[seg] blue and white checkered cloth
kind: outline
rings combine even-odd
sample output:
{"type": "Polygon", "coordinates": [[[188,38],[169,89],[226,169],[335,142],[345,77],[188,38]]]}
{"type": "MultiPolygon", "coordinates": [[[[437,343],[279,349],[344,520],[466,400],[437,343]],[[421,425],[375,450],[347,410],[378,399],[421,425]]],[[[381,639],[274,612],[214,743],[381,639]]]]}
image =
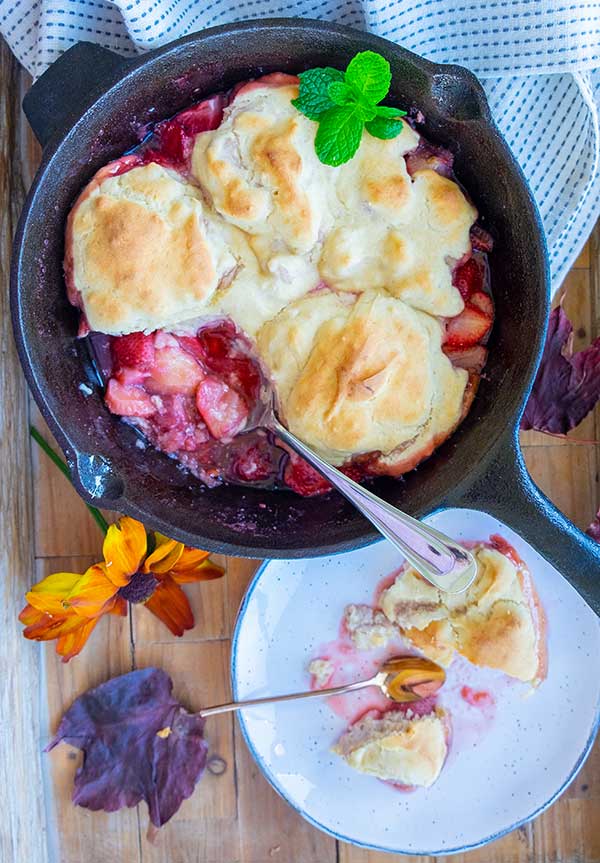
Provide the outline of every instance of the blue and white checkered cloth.
{"type": "Polygon", "coordinates": [[[93,41],[128,56],[155,47],[200,29],[237,20],[287,16],[327,19],[377,33],[437,62],[458,63],[469,67],[483,81],[495,118],[527,176],[541,212],[549,245],[554,290],[560,285],[600,215],[600,0],[295,0],[283,5],[274,0],[123,0],[0,0],[0,30],[20,61],[37,77],[63,51],[79,40],[93,41]]]}

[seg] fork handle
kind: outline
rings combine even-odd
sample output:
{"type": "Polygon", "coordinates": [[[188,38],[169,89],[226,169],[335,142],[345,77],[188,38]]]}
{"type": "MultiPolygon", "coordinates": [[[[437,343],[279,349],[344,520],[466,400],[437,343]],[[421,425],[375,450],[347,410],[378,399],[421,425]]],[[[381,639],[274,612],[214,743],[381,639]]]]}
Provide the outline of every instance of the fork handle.
{"type": "Polygon", "coordinates": [[[347,498],[388,540],[398,548],[411,565],[436,587],[446,592],[453,593],[465,590],[474,579],[477,570],[473,555],[445,535],[402,512],[353,480],[325,461],[292,433],[275,417],[270,425],[270,429],[309,463],[330,482],[332,486],[347,498]]]}

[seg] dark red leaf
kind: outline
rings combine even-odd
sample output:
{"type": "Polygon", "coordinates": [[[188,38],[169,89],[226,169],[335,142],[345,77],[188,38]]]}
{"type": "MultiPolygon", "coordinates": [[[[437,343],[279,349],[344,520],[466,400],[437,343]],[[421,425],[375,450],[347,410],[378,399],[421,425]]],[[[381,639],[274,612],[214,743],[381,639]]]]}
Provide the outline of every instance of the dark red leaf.
{"type": "Polygon", "coordinates": [[[63,717],[55,737],[49,745],[47,751],[63,741],[84,751],[84,761],[75,776],[72,800],[75,804],[93,810],[115,811],[125,806],[134,806],[144,798],[148,806],[151,821],[157,828],[167,822],[192,793],[206,765],[207,744],[203,736],[204,721],[200,714],[189,714],[172,696],[172,681],[164,671],[156,668],[145,668],[114,678],[77,698],[63,717]]]}
{"type": "Polygon", "coordinates": [[[531,429],[554,434],[564,434],[579,424],[592,409],[600,397],[600,338],[596,339],[589,347],[577,353],[572,353],[572,325],[560,305],[552,311],[542,360],[534,385],[521,422],[521,429],[531,429]]]}
{"type": "Polygon", "coordinates": [[[598,542],[600,542],[600,509],[587,529],[586,532],[588,535],[598,542]]]}

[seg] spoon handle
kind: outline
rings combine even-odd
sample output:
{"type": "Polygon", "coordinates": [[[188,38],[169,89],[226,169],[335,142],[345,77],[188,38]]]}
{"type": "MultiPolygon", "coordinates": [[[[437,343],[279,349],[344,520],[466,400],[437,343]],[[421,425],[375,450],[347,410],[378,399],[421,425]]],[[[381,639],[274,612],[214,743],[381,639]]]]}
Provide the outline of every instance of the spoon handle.
{"type": "Polygon", "coordinates": [[[360,689],[369,686],[378,685],[378,675],[374,678],[328,689],[313,690],[299,693],[295,693],[286,695],[274,696],[229,703],[208,708],[199,711],[202,717],[206,717],[239,710],[245,708],[259,705],[319,697],[344,694],[350,691],[360,689]]]}
{"type": "Polygon", "coordinates": [[[399,549],[413,567],[438,589],[450,593],[456,593],[466,590],[476,576],[477,568],[474,558],[469,552],[447,536],[404,513],[354,481],[319,457],[314,451],[295,436],[273,416],[269,428],[315,468],[369,520],[383,535],[399,549]]]}

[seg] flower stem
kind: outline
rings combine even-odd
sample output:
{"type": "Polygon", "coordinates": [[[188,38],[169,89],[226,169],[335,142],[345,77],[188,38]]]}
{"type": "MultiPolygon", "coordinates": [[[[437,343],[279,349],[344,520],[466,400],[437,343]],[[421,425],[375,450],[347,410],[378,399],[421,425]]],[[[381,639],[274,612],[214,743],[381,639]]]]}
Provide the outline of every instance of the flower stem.
{"type": "MultiPolygon", "coordinates": [[[[30,435],[65,476],[72,482],[71,474],[67,465],[47,442],[33,425],[30,425],[30,435]]],[[[90,513],[102,531],[106,534],[108,530],[109,525],[103,515],[96,507],[86,504],[90,513]]]]}

